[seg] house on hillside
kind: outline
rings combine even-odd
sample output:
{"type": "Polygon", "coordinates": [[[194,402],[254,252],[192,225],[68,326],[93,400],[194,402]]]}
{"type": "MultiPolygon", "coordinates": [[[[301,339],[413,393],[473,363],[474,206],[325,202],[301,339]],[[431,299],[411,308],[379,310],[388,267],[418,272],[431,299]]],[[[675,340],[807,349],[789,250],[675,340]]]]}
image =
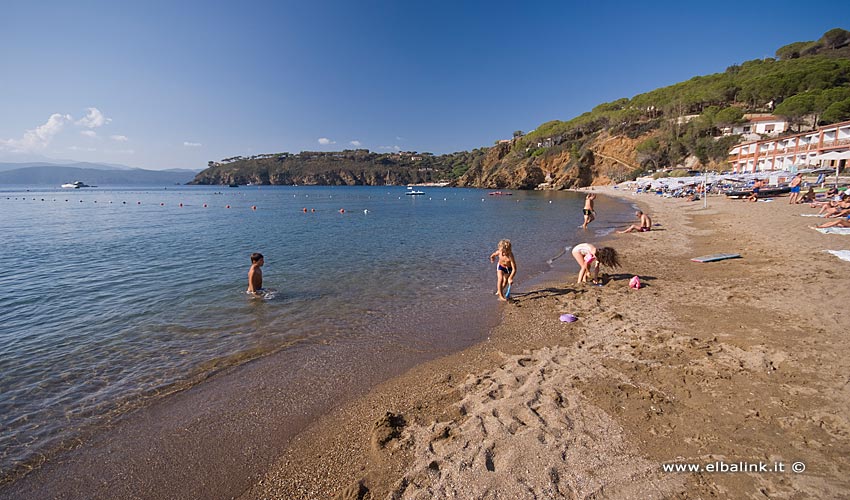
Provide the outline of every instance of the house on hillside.
{"type": "Polygon", "coordinates": [[[789,127],[787,120],[781,117],[770,114],[745,114],[743,123],[721,129],[722,135],[739,135],[758,134],[771,136],[775,136],[784,133],[789,127]]]}

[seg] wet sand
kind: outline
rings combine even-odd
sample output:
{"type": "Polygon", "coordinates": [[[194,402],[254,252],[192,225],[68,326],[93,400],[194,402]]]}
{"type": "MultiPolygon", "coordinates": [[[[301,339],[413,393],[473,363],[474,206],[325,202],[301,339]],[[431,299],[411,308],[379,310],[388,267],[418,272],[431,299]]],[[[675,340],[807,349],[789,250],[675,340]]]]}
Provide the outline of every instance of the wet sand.
{"type": "Polygon", "coordinates": [[[799,216],[814,211],[803,205],[788,206],[786,197],[759,204],[711,197],[709,206],[648,195],[634,195],[607,188],[599,191],[634,201],[661,225],[649,233],[618,235],[608,242],[620,251],[623,268],[612,271],[604,287],[573,284],[575,274],[515,293],[516,303],[502,307],[502,321],[486,341],[464,351],[420,365],[332,412],[297,435],[274,465],[240,498],[670,498],[837,498],[850,496],[850,419],[850,344],[846,335],[846,296],[850,264],[823,251],[850,249],[850,236],[821,234],[807,227],[821,220],[799,216]],[[717,462],[786,467],[784,472],[715,473],[709,472],[663,472],[663,463],[708,465],[717,462]],[[713,253],[740,253],[742,258],[711,263],[694,263],[689,258],[713,253]],[[627,286],[634,274],[647,286],[637,291],[627,286]],[[560,323],[561,313],[577,314],[577,323],[560,323]],[[793,462],[805,463],[804,472],[791,472],[793,462]]]}

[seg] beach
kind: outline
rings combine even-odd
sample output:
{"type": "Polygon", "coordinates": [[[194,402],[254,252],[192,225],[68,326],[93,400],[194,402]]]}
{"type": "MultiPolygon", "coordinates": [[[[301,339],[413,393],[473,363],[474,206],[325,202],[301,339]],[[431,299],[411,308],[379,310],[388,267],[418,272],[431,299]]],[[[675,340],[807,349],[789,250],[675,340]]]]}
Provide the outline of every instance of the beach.
{"type": "Polygon", "coordinates": [[[422,364],[336,409],[293,438],[278,461],[242,495],[243,499],[278,498],[834,498],[850,496],[850,425],[847,414],[850,392],[846,312],[847,263],[824,251],[850,248],[848,236],[822,234],[808,227],[822,220],[799,215],[816,211],[805,205],[788,205],[785,197],[757,204],[711,196],[707,203],[632,194],[612,188],[596,188],[597,192],[630,200],[653,217],[654,231],[614,236],[607,242],[620,252],[622,267],[611,271],[605,286],[574,285],[574,273],[515,294],[516,302],[502,307],[502,320],[486,341],[458,353],[422,364]],[[691,262],[692,257],[717,253],[739,253],[741,258],[708,263],[691,262]],[[700,472],[665,472],[672,464],[701,467],[700,472]],[[634,274],[646,285],[637,291],[627,286],[634,274]],[[562,313],[577,315],[574,324],[558,321],[562,313]]]}
{"type": "MultiPolygon", "coordinates": [[[[481,342],[408,368],[411,355],[390,345],[363,358],[331,358],[322,364],[302,349],[283,368],[280,356],[265,356],[237,368],[212,373],[208,382],[155,402],[0,491],[0,498],[162,498],[188,497],[260,499],[393,498],[836,498],[850,495],[850,426],[846,410],[850,401],[844,296],[848,263],[824,251],[850,249],[849,236],[820,233],[808,227],[824,220],[800,215],[817,212],[806,205],[788,205],[786,196],[758,204],[712,196],[707,204],[596,187],[597,193],[625,200],[648,213],[656,225],[649,233],[588,237],[588,241],[618,249],[622,267],[608,270],[604,286],[575,285],[576,267],[565,255],[553,271],[533,280],[520,274],[511,303],[498,307],[499,322],[481,342]],[[691,262],[693,256],[737,252],[741,258],[705,263],[691,262]],[[664,471],[675,466],[711,469],[694,472],[664,471]],[[636,290],[627,285],[637,275],[645,286],[636,290]],[[579,318],[572,324],[558,320],[566,312],[579,318]]],[[[456,336],[466,338],[474,327],[455,319],[456,336]]],[[[514,241],[521,274],[524,268],[522,242],[514,241]]],[[[467,303],[474,325],[487,319],[467,303]]],[[[445,323],[447,318],[434,317],[432,325],[445,323]]]]}

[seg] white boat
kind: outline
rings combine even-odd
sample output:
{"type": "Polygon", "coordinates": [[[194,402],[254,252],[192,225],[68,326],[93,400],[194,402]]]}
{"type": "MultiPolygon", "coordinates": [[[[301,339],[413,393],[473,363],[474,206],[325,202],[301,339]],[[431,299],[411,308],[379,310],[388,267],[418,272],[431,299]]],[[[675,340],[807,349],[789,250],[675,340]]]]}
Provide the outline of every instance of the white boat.
{"type": "Polygon", "coordinates": [[[76,181],[72,183],[66,183],[61,185],[62,188],[69,188],[78,189],[84,187],[91,187],[80,181],[76,181]]]}
{"type": "Polygon", "coordinates": [[[412,185],[407,187],[408,191],[404,194],[409,195],[422,195],[426,194],[422,191],[414,190],[413,189],[412,185]]]}

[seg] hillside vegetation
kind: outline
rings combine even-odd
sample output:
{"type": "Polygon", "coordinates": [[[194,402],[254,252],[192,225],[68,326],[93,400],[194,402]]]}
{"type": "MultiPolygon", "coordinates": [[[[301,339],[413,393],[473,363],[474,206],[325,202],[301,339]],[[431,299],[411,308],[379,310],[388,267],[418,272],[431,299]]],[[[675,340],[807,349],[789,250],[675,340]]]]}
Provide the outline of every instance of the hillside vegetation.
{"type": "Polygon", "coordinates": [[[745,113],[768,112],[787,117],[797,130],[850,119],[850,32],[838,28],[828,31],[818,41],[796,42],[777,49],[775,58],[757,59],[728,67],[725,72],[703,76],[632,97],[598,105],[590,111],[567,121],[553,120],[526,134],[516,130],[511,140],[499,141],[493,146],[445,155],[415,152],[380,154],[362,150],[270,154],[246,158],[238,157],[211,163],[192,183],[221,185],[225,183],[367,185],[400,184],[446,181],[459,186],[528,189],[543,187],[558,189],[622,181],[650,171],[679,165],[723,168],[729,149],[741,139],[736,136],[721,137],[721,129],[741,122],[745,113]]]}

